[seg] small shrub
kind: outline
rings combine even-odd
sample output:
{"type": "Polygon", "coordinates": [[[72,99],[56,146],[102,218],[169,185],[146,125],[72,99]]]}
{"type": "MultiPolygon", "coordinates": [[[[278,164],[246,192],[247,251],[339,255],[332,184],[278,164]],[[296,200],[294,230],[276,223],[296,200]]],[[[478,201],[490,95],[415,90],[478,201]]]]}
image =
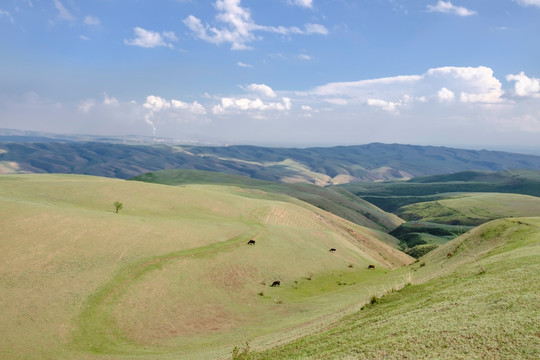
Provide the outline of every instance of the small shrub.
{"type": "Polygon", "coordinates": [[[261,291],[257,293],[257,295],[262,296],[264,296],[264,291],[261,291]]]}
{"type": "Polygon", "coordinates": [[[247,340],[242,350],[239,347],[235,346],[232,353],[232,360],[248,360],[250,357],[249,351],[250,351],[249,343],[247,340]]]}

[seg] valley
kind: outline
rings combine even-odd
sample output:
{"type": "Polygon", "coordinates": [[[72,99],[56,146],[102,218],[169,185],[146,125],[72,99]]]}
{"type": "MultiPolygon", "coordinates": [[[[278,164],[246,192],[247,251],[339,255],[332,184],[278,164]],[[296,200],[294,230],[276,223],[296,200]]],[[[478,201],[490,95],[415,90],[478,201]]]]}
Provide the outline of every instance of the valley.
{"type": "Polygon", "coordinates": [[[456,359],[490,354],[490,358],[532,359],[539,353],[537,285],[540,205],[537,195],[538,171],[468,172],[398,181],[360,182],[323,187],[307,183],[274,182],[221,172],[184,169],[149,172],[127,180],[75,174],[9,174],[0,176],[0,214],[2,221],[0,280],[3,310],[0,319],[0,346],[2,357],[24,359],[111,359],[115,358],[188,359],[364,359],[395,357],[456,359]]]}

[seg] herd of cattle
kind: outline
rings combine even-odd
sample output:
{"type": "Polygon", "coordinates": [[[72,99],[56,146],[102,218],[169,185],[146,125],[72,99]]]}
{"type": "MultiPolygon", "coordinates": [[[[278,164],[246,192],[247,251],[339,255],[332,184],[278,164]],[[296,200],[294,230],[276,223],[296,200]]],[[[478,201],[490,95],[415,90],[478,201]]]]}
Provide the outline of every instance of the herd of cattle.
{"type": "MultiPolygon", "coordinates": [[[[272,287],[276,287],[280,286],[281,281],[277,280],[270,285],[272,287]]],[[[247,245],[255,245],[256,243],[257,242],[253,239],[252,239],[247,242],[247,245]]],[[[371,264],[369,265],[368,265],[367,269],[372,270],[376,269],[375,268],[375,265],[371,264]]],[[[329,252],[335,252],[338,250],[335,248],[331,248],[330,247],[329,252]]]]}

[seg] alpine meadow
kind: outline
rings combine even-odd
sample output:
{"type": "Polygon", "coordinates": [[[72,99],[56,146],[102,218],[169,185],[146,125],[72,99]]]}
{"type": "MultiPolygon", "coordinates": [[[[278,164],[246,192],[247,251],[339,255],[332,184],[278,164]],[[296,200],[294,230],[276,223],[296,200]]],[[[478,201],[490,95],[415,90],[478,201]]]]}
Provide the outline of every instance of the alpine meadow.
{"type": "Polygon", "coordinates": [[[377,0],[169,0],[157,1],[5,0],[0,6],[0,360],[477,360],[540,360],[540,46],[540,0],[377,0]]]}

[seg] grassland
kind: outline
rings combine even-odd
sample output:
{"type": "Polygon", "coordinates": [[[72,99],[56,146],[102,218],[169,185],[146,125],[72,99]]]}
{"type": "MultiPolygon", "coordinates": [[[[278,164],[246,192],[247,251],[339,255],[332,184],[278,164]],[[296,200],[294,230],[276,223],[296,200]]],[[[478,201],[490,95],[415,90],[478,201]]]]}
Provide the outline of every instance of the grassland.
{"type": "Polygon", "coordinates": [[[174,185],[199,184],[219,184],[236,186],[248,189],[257,189],[267,192],[288,195],[309,203],[313,205],[359,225],[388,232],[402,224],[403,220],[393,214],[383,211],[377,207],[345,190],[337,187],[327,188],[309,184],[294,184],[278,183],[254,179],[247,177],[211,171],[189,170],[165,170],[148,173],[129,179],[133,180],[159,184],[174,185]]]}
{"type": "Polygon", "coordinates": [[[214,185],[168,186],[85,176],[36,174],[0,176],[0,214],[2,221],[2,236],[0,240],[0,359],[96,359],[123,358],[196,359],[229,357],[232,344],[247,338],[268,344],[298,337],[331,320],[334,314],[368,299],[372,290],[381,286],[392,269],[410,262],[411,258],[383,243],[390,235],[359,226],[289,196],[230,186],[214,185]],[[116,200],[123,203],[123,209],[116,215],[113,204],[116,200]],[[274,280],[281,280],[281,287],[269,287],[274,280]],[[256,239],[256,246],[245,245],[249,239],[256,239]],[[366,270],[368,264],[376,264],[376,270],[366,270]]]}
{"type": "Polygon", "coordinates": [[[540,355],[540,283],[537,278],[540,273],[540,218],[497,220],[481,226],[435,250],[416,263],[399,271],[411,274],[411,284],[399,291],[392,291],[380,298],[373,298],[372,303],[359,312],[351,314],[324,331],[263,352],[241,352],[237,358],[250,359],[538,359],[540,355]]]}
{"type": "Polygon", "coordinates": [[[470,225],[475,226],[496,219],[509,217],[532,216],[540,216],[540,197],[515,194],[485,193],[467,193],[465,194],[453,194],[442,200],[425,202],[408,205],[400,208],[396,213],[405,220],[420,220],[437,223],[460,225],[470,225]]]}

